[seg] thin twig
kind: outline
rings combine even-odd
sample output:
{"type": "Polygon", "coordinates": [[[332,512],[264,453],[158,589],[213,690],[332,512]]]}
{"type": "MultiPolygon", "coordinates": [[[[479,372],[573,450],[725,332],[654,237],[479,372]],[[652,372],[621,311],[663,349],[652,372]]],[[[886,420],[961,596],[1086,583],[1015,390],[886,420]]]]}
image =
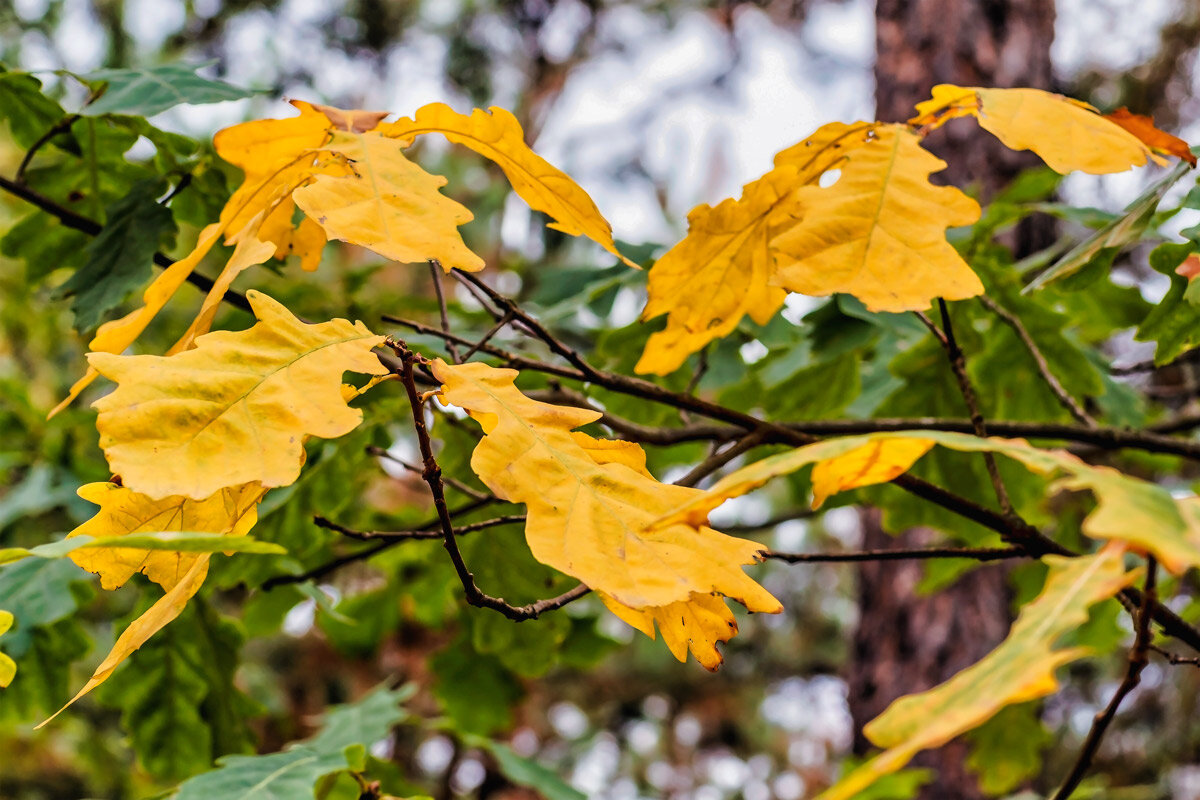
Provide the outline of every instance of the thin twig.
{"type": "MultiPolygon", "coordinates": [[[[965,356],[955,337],[947,305],[943,299],[938,298],[942,324],[940,333],[935,325],[923,314],[916,312],[942,345],[970,416],[975,435],[981,438],[987,438],[987,430],[974,388],[966,371],[965,356]]],[[[1000,474],[994,455],[987,450],[981,453],[992,485],[1002,512],[1007,517],[1013,517],[1015,512],[1000,474]]]]}
{"type": "MultiPolygon", "coordinates": [[[[374,546],[342,556],[298,574],[277,575],[264,582],[260,587],[264,592],[280,586],[301,583],[322,578],[343,567],[355,562],[368,560],[376,555],[401,543],[406,540],[389,540],[380,542],[374,546]]],[[[472,512],[488,505],[499,502],[498,497],[484,500],[477,500],[455,509],[450,513],[454,517],[472,512]]],[[[440,518],[436,517],[415,528],[421,530],[436,529],[440,524],[440,518]]],[[[442,532],[438,531],[436,535],[440,538],[442,532]]]]}
{"type": "Polygon", "coordinates": [[[171,201],[188,187],[193,180],[193,173],[187,172],[182,175],[178,181],[158,203],[159,205],[164,206],[168,205],[171,201]]]}
{"type": "Polygon", "coordinates": [[[1151,644],[1148,649],[1161,655],[1172,665],[1187,665],[1200,667],[1200,657],[1187,657],[1179,656],[1161,647],[1151,644]]]}
{"type": "Polygon", "coordinates": [[[693,487],[706,477],[744,453],[760,445],[765,435],[764,431],[759,430],[750,433],[735,442],[723,450],[716,451],[678,480],[674,481],[675,485],[693,487]]]}
{"type": "Polygon", "coordinates": [[[1018,317],[1007,310],[985,295],[980,295],[979,299],[983,305],[1010,327],[1022,342],[1033,359],[1043,379],[1058,401],[1074,419],[1089,428],[1097,428],[1098,424],[1071,395],[1052,372],[1047,361],[1030,334],[1018,317]]]}
{"type": "Polygon", "coordinates": [[[819,510],[815,510],[808,508],[799,508],[777,514],[759,523],[751,523],[722,526],[721,531],[730,534],[747,534],[770,529],[788,522],[814,518],[823,512],[819,510]]]}
{"type": "Polygon", "coordinates": [[[69,130],[75,121],[79,119],[80,114],[69,114],[56,122],[28,148],[17,168],[14,178],[15,182],[21,185],[25,185],[25,174],[35,155],[43,146],[56,136],[69,130]]]}
{"type": "Polygon", "coordinates": [[[420,357],[401,343],[390,343],[394,351],[402,362],[401,382],[405,386],[413,416],[413,425],[424,465],[423,476],[430,489],[441,525],[443,545],[462,584],[467,601],[472,605],[494,610],[514,621],[533,619],[548,610],[561,607],[588,593],[590,589],[582,584],[562,595],[523,606],[513,606],[502,599],[490,596],[479,589],[461,554],[445,499],[440,467],[433,453],[431,440],[425,422],[423,401],[417,389],[414,373],[414,365],[420,357]]]}
{"type": "Polygon", "coordinates": [[[1153,556],[1148,556],[1142,601],[1137,617],[1135,641],[1129,653],[1127,669],[1123,680],[1104,709],[1096,715],[1079,755],[1072,769],[1052,800],[1067,800],[1082,781],[1090,768],[1103,738],[1123,700],[1139,684],[1141,674],[1148,661],[1148,653],[1151,642],[1150,606],[1156,599],[1156,580],[1157,562],[1153,556]]]}
{"type": "MultiPolygon", "coordinates": [[[[439,307],[441,325],[443,330],[448,333],[450,329],[448,310],[442,284],[442,265],[438,259],[429,259],[428,262],[439,307]]],[[[459,356],[455,343],[446,341],[446,349],[453,363],[460,364],[464,360],[459,356]]]]}
{"type": "MultiPolygon", "coordinates": [[[[443,476],[443,482],[460,492],[476,500],[499,501],[494,495],[477,490],[463,482],[449,476],[443,476]]],[[[387,449],[374,445],[370,445],[365,449],[368,454],[388,460],[415,474],[421,475],[422,468],[407,462],[390,453],[387,449]]]]}
{"type": "MultiPolygon", "coordinates": [[[[708,353],[710,347],[706,346],[699,351],[697,363],[696,367],[687,385],[684,390],[684,394],[693,395],[700,382],[707,372],[709,366],[708,353]]],[[[680,409],[678,413],[681,420],[686,423],[691,423],[691,416],[686,410],[680,409]]]]}
{"type": "MultiPolygon", "coordinates": [[[[462,360],[466,361],[482,347],[488,343],[497,333],[513,320],[513,316],[510,312],[506,312],[503,316],[495,322],[492,328],[487,331],[479,340],[474,343],[466,353],[462,355],[462,360]]],[[[448,349],[451,345],[447,342],[448,349]]]]}
{"type": "Polygon", "coordinates": [[[1029,558],[1033,556],[1024,548],[1014,546],[999,548],[967,548],[941,547],[898,549],[881,549],[845,552],[819,553],[802,553],[767,550],[762,553],[762,558],[792,563],[827,563],[903,560],[920,559],[959,558],[981,561],[990,561],[1017,558],[1029,558]]]}
{"type": "Polygon", "coordinates": [[[474,286],[486,295],[498,307],[512,313],[534,336],[542,341],[557,355],[561,357],[586,376],[598,375],[599,371],[589,363],[575,350],[550,333],[540,322],[520,308],[514,301],[500,294],[474,275],[455,269],[451,274],[458,280],[474,286]]]}
{"type": "MultiPolygon", "coordinates": [[[[438,530],[421,529],[401,531],[365,531],[349,528],[317,514],[312,520],[319,527],[328,529],[350,538],[362,541],[377,541],[418,540],[441,539],[443,534],[438,530]]],[[[454,527],[454,536],[460,536],[484,529],[526,521],[526,515],[508,515],[454,527]]]]}

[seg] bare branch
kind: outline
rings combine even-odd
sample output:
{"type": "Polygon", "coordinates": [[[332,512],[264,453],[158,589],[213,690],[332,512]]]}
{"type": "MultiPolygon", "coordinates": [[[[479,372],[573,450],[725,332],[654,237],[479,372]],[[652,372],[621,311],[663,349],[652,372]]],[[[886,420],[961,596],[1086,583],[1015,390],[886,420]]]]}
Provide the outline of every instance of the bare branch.
{"type": "Polygon", "coordinates": [[[985,295],[980,295],[978,299],[991,311],[1010,327],[1022,342],[1033,359],[1041,376],[1060,404],[1077,421],[1089,428],[1096,428],[1098,424],[1066,390],[1051,370],[1048,363],[1035,342],[1019,318],[985,295]]]}
{"type": "Polygon", "coordinates": [[[1067,800],[1082,781],[1090,768],[1104,736],[1122,702],[1139,683],[1141,674],[1148,661],[1148,652],[1151,644],[1150,607],[1156,600],[1156,580],[1157,562],[1152,555],[1148,559],[1142,600],[1138,614],[1135,641],[1129,653],[1127,670],[1123,680],[1104,709],[1097,713],[1076,762],[1062,785],[1051,800],[1067,800]]]}
{"type": "Polygon", "coordinates": [[[413,416],[413,425],[424,465],[423,476],[430,489],[440,522],[443,545],[448,554],[463,587],[466,598],[470,604],[494,610],[514,621],[534,620],[545,611],[561,607],[587,594],[590,590],[582,584],[564,595],[523,606],[513,606],[502,599],[490,596],[479,589],[461,554],[445,498],[440,466],[436,460],[424,418],[424,405],[417,389],[414,374],[414,365],[420,357],[401,343],[392,343],[392,347],[402,362],[401,382],[405,386],[413,416]]]}
{"type": "Polygon", "coordinates": [[[999,548],[972,548],[940,547],[901,549],[881,549],[845,552],[821,553],[801,553],[767,550],[762,553],[762,558],[792,563],[830,563],[926,559],[959,558],[977,560],[982,562],[1018,558],[1032,558],[1031,554],[1023,548],[1014,546],[999,548]]]}
{"type": "MultiPolygon", "coordinates": [[[[442,265],[438,259],[429,259],[428,262],[439,307],[442,330],[448,333],[450,329],[447,305],[442,286],[442,265]]],[[[446,348],[453,363],[457,364],[462,363],[463,359],[459,355],[454,343],[446,341],[446,348]]]]}

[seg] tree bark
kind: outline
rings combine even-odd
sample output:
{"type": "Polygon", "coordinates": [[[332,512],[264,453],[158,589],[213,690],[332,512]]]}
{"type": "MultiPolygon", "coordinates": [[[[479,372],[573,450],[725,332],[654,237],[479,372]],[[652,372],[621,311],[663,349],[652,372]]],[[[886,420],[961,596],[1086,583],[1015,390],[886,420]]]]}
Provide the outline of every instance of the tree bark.
{"type": "MultiPolygon", "coordinates": [[[[855,752],[864,753],[870,748],[860,729],[897,697],[935,686],[986,655],[1005,637],[1011,620],[1010,597],[1003,565],[991,565],[975,569],[947,590],[921,598],[914,592],[924,570],[919,562],[866,562],[859,569],[860,617],[848,679],[851,711],[856,729],[855,752]]],[[[1053,88],[1050,54],[1055,14],[1053,0],[878,0],[876,10],[877,35],[876,86],[877,119],[900,122],[914,115],[914,104],[928,98],[932,87],[942,82],[968,86],[1053,88]]],[[[949,164],[946,170],[933,176],[936,181],[972,188],[983,202],[1022,170],[1039,162],[1028,154],[1009,151],[969,121],[952,122],[930,136],[925,145],[949,164]]],[[[917,757],[915,765],[933,767],[938,775],[919,795],[922,800],[973,800],[985,797],[964,764],[968,750],[961,740],[917,757]]],[[[894,537],[883,531],[878,511],[863,512],[864,547],[915,546],[939,534],[919,529],[894,537]]],[[[1053,223],[1032,218],[1017,229],[1009,243],[1020,257],[1053,242],[1053,223]]]]}

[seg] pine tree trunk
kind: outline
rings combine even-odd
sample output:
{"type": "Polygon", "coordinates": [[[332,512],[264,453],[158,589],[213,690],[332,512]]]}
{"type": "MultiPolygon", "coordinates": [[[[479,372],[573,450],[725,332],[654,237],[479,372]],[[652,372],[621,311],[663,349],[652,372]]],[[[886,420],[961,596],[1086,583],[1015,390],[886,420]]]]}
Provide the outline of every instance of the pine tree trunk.
{"type": "MultiPolygon", "coordinates": [[[[867,562],[859,570],[860,619],[849,677],[850,706],[857,734],[855,749],[862,754],[870,748],[860,729],[898,696],[933,687],[982,657],[1003,639],[1010,625],[1010,598],[1003,566],[993,565],[976,569],[950,588],[933,596],[917,597],[914,591],[923,571],[919,562],[867,562]]],[[[876,118],[899,122],[912,116],[914,104],[929,97],[931,87],[942,82],[968,86],[1052,88],[1049,50],[1053,38],[1054,10],[1053,0],[877,0],[876,118]]],[[[928,138],[926,146],[949,163],[948,169],[934,176],[934,181],[977,187],[984,200],[1032,163],[1028,153],[1012,153],[968,121],[948,125],[928,138]]],[[[985,797],[964,765],[968,748],[957,740],[944,748],[922,754],[914,764],[934,768],[938,774],[919,796],[924,800],[972,800],[985,797]]],[[[862,513],[865,548],[900,547],[929,542],[936,533],[916,529],[895,537],[883,532],[877,511],[862,513]]],[[[1044,220],[1031,220],[1019,227],[1010,243],[1020,257],[1053,241],[1053,227],[1044,220]]]]}

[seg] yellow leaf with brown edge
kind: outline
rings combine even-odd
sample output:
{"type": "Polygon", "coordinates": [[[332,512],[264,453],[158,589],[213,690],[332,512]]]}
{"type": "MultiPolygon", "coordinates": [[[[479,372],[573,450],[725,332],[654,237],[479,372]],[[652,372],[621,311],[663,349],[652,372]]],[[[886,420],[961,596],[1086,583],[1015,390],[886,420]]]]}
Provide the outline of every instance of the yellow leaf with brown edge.
{"type": "MultiPolygon", "coordinates": [[[[218,241],[224,230],[224,225],[212,224],[203,229],[196,245],[188,256],[176,262],[157,276],[143,293],[143,305],[121,318],[109,321],[101,325],[89,345],[90,351],[105,353],[121,353],[135,341],[176,292],[187,280],[196,267],[218,241]]],[[[72,385],[67,395],[47,416],[52,417],[65,408],[88,386],[101,374],[90,365],[84,375],[72,385]]]]}
{"type": "Polygon", "coordinates": [[[322,227],[328,237],[363,246],[387,258],[407,263],[437,259],[448,272],[452,267],[474,272],[484,267],[482,259],[467,248],[457,228],[474,218],[472,212],[439,192],[447,179],[428,173],[403,156],[403,144],[376,132],[360,133],[336,131],[322,152],[340,158],[348,167],[342,175],[318,174],[311,183],[292,192],[295,203],[322,227]]]}
{"type": "Polygon", "coordinates": [[[665,510],[701,492],[695,489],[662,484],[650,477],[630,446],[608,446],[572,429],[597,420],[598,411],[546,404],[525,396],[513,385],[518,372],[475,363],[452,366],[438,360],[431,365],[445,403],[468,410],[485,432],[471,458],[472,469],[498,497],[527,505],[526,538],[536,559],[635,609],[664,606],[714,591],[760,610],[780,611],[779,602],[743,572],[740,565],[755,563],[763,545],[722,534],[704,525],[676,524],[651,533],[646,527],[665,510]]]}
{"type": "Polygon", "coordinates": [[[251,290],[246,295],[259,322],[239,332],[217,331],[197,338],[195,348],[171,356],[88,354],[91,365],[119,386],[96,403],[101,444],[113,473],[121,475],[126,485],[154,498],[180,495],[200,500],[227,486],[258,482],[265,488],[288,485],[298,477],[305,436],[335,438],[353,430],[362,420],[362,411],[347,406],[342,394],[342,373],[348,371],[380,376],[387,371],[371,351],[385,339],[372,333],[362,324],[340,319],[305,325],[274,299],[251,290]]]}
{"type": "Polygon", "coordinates": [[[913,441],[904,458],[905,447],[885,443],[880,463],[892,463],[886,472],[864,470],[859,481],[843,479],[827,487],[827,491],[855,488],[888,479],[894,468],[915,460],[929,442],[964,452],[992,452],[1012,458],[1034,472],[1045,475],[1059,474],[1065,476],[1051,488],[1092,491],[1097,505],[1082,523],[1082,533],[1095,539],[1121,542],[1133,550],[1154,555],[1171,573],[1180,574],[1192,566],[1200,567],[1200,502],[1193,498],[1175,499],[1167,489],[1107,467],[1091,465],[1067,451],[1039,449],[1020,439],[981,438],[968,434],[942,431],[914,430],[829,439],[759,460],[727,475],[703,493],[660,517],[653,525],[667,526],[707,519],[708,514],[727,499],[744,495],[775,478],[821,462],[844,458],[880,442],[913,441]]]}
{"type": "Polygon", "coordinates": [[[156,633],[180,615],[189,599],[199,591],[207,574],[211,554],[200,554],[173,587],[139,617],[133,621],[117,639],[113,647],[81,690],[57,712],[36,727],[42,728],[74,703],[108,679],[114,670],[156,633]]]}
{"type": "Polygon", "coordinates": [[[903,125],[882,125],[871,128],[863,144],[846,150],[836,168],[840,174],[831,186],[808,185],[797,190],[796,197],[805,213],[796,225],[773,241],[778,252],[773,283],[788,290],[812,296],[823,296],[839,292],[852,294],[873,311],[895,312],[926,309],[936,297],[955,300],[976,296],[984,290],[981,281],[945,238],[946,228],[974,223],[980,214],[979,205],[956,188],[930,184],[928,175],[945,167],[945,163],[921,147],[919,138],[903,125]]]}
{"type": "Polygon", "coordinates": [[[971,115],[1007,147],[1014,150],[1032,150],[1052,169],[1062,174],[1078,171],[1094,174],[1109,174],[1144,165],[1151,154],[1146,145],[1135,135],[1102,115],[1091,105],[1054,93],[1026,88],[994,89],[943,84],[933,87],[931,99],[916,105],[917,114],[908,124],[928,130],[935,129],[951,119],[971,115]]]}
{"type": "Polygon", "coordinates": [[[537,155],[524,141],[524,133],[516,117],[504,108],[493,107],[488,111],[475,108],[469,116],[460,114],[444,104],[434,103],[421,107],[412,117],[379,126],[379,134],[410,142],[418,135],[437,132],[453,143],[466,146],[497,164],[505,174],[516,193],[533,209],[546,214],[555,221],[548,226],[574,236],[586,236],[629,265],[638,266],[620,254],[615,244],[611,228],[590,197],[572,178],[537,155]]]}
{"type": "MultiPolygon", "coordinates": [[[[68,536],[115,537],[138,533],[163,531],[206,532],[237,536],[246,535],[257,520],[257,505],[263,494],[262,486],[255,484],[227,487],[202,500],[177,496],[155,499],[115,483],[98,482],[84,485],[77,490],[80,497],[101,507],[95,515],[72,531],[68,536]]],[[[166,590],[170,590],[188,573],[201,554],[161,550],[139,550],[127,548],[83,548],[68,554],[79,567],[100,576],[102,589],[111,590],[121,587],[132,575],[140,572],[166,590]]]]}
{"type": "MultiPolygon", "coordinates": [[[[678,661],[685,662],[689,651],[701,665],[713,672],[723,663],[723,656],[716,646],[717,642],[726,642],[738,633],[736,620],[726,604],[724,597],[718,594],[693,594],[686,600],[659,607],[633,608],[620,603],[604,593],[597,593],[607,608],[621,620],[654,640],[656,624],[668,649],[678,661]]],[[[748,610],[775,613],[777,607],[769,605],[748,610]]]]}
{"type": "Polygon", "coordinates": [[[1127,108],[1121,107],[1114,111],[1104,115],[1106,119],[1121,127],[1139,139],[1155,153],[1174,156],[1186,161],[1194,167],[1197,163],[1197,157],[1192,154],[1189,144],[1185,141],[1156,127],[1151,117],[1130,112],[1127,108]]]}
{"type": "Polygon", "coordinates": [[[1093,653],[1085,647],[1056,648],[1057,640],[1086,623],[1090,606],[1114,596],[1137,577],[1137,571],[1126,572],[1123,565],[1124,547],[1112,543],[1096,554],[1078,558],[1044,557],[1051,569],[1039,596],[1022,608],[1006,639],[986,657],[935,688],[897,699],[879,716],[864,727],[864,735],[883,750],[818,796],[817,800],[851,800],[880,779],[903,768],[919,751],[938,747],[979,726],[1007,706],[1047,696],[1057,690],[1056,669],[1093,653]]]}
{"type": "Polygon", "coordinates": [[[864,143],[873,123],[829,123],[801,142],[777,154],[774,170],[744,187],[741,197],[727,199],[716,206],[699,205],[688,214],[688,235],[657,260],[648,274],[648,301],[641,317],[645,321],[667,313],[667,327],[650,335],[635,372],[665,375],[680,367],[687,357],[715,339],[728,335],[747,313],[758,324],[766,324],[782,306],[787,292],[768,283],[774,269],[774,239],[796,225],[804,212],[795,195],[799,187],[817,182],[823,173],[840,165],[844,152],[864,143]]]}

